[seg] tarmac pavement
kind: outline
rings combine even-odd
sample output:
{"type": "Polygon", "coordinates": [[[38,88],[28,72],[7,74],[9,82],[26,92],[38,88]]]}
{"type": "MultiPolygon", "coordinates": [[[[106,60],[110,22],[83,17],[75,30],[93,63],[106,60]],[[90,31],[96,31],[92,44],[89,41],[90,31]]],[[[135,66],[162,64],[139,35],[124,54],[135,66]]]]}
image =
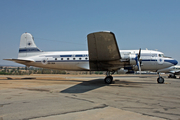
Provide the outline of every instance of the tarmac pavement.
{"type": "Polygon", "coordinates": [[[113,120],[117,119],[128,120],[164,120],[162,119],[180,120],[180,79],[173,79],[165,78],[165,84],[157,84],[156,80],[158,76],[154,75],[126,75],[115,75],[113,84],[109,85],[105,84],[103,80],[104,76],[102,75],[80,75],[82,76],[74,75],[32,75],[28,76],[0,76],[0,120],[62,120],[66,119],[69,120],[95,120],[113,120]]]}

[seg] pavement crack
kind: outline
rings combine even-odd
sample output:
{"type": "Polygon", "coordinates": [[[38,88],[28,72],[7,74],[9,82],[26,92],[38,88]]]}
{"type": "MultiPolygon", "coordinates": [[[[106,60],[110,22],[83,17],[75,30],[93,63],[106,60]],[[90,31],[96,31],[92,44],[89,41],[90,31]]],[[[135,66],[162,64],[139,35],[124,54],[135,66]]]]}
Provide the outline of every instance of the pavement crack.
{"type": "Polygon", "coordinates": [[[168,120],[171,120],[165,117],[153,115],[142,113],[140,113],[140,114],[152,117],[156,117],[168,120]]]}
{"type": "Polygon", "coordinates": [[[7,103],[5,104],[0,104],[0,107],[2,107],[6,105],[10,105],[12,103],[7,103]]]}
{"type": "Polygon", "coordinates": [[[168,113],[166,112],[154,111],[154,113],[167,114],[165,115],[169,114],[167,115],[174,115],[172,116],[176,115],[174,116],[180,116],[180,114],[168,113]]]}
{"type": "Polygon", "coordinates": [[[65,97],[78,100],[86,101],[91,103],[95,103],[92,101],[80,98],[71,97],[69,96],[65,96],[65,97]]]}
{"type": "Polygon", "coordinates": [[[52,114],[41,116],[40,116],[29,118],[21,119],[23,120],[36,119],[36,118],[47,117],[59,115],[70,114],[71,113],[82,112],[92,110],[98,109],[102,109],[107,107],[109,106],[105,104],[101,104],[101,105],[95,107],[84,109],[72,111],[62,112],[63,113],[52,114]]]}
{"type": "Polygon", "coordinates": [[[46,89],[42,89],[30,88],[19,88],[25,90],[34,91],[45,92],[49,92],[51,91],[46,89]]]}

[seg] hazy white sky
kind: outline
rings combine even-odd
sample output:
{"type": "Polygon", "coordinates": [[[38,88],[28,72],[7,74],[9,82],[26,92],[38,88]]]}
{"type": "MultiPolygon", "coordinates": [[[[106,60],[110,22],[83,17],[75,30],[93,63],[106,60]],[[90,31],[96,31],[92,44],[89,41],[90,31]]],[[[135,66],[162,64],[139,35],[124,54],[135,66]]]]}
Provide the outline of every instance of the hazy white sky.
{"type": "Polygon", "coordinates": [[[153,50],[157,49],[162,52],[167,56],[171,56],[180,62],[180,6],[180,0],[88,0],[90,1],[84,0],[0,0],[0,65],[19,65],[15,63],[1,60],[5,58],[17,58],[18,51],[19,47],[20,37],[22,33],[27,32],[31,33],[34,37],[36,45],[43,51],[66,51],[87,50],[87,34],[94,32],[107,30],[115,33],[119,48],[124,50],[129,49],[137,49],[141,48],[144,49],[148,48],[153,50]]]}

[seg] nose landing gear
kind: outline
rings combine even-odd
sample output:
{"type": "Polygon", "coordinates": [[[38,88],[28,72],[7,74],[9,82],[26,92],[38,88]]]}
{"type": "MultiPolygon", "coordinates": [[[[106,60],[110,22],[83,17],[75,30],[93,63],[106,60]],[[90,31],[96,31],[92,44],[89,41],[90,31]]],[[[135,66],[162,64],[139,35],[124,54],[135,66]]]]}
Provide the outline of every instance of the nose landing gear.
{"type": "Polygon", "coordinates": [[[163,84],[164,82],[164,78],[160,76],[159,72],[158,74],[159,78],[158,76],[157,81],[159,84],[163,84]]]}

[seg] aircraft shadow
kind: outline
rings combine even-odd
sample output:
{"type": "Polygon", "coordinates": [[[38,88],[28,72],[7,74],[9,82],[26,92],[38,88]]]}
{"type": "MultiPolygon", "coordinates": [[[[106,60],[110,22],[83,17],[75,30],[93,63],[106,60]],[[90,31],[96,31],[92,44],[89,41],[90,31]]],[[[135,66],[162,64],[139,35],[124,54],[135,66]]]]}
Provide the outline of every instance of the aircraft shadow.
{"type": "Polygon", "coordinates": [[[104,86],[119,87],[128,87],[137,88],[141,88],[144,86],[142,85],[149,84],[156,84],[158,83],[146,82],[134,82],[121,80],[117,80],[113,81],[113,83],[111,85],[105,84],[103,79],[93,79],[95,80],[83,81],[80,83],[64,90],[60,91],[60,93],[83,93],[99,88],[104,86]]]}
{"type": "Polygon", "coordinates": [[[62,91],[59,92],[61,93],[82,93],[90,91],[104,86],[107,86],[107,84],[104,84],[102,79],[95,79],[93,80],[87,81],[83,81],[80,83],[64,90],[62,91]]]}

